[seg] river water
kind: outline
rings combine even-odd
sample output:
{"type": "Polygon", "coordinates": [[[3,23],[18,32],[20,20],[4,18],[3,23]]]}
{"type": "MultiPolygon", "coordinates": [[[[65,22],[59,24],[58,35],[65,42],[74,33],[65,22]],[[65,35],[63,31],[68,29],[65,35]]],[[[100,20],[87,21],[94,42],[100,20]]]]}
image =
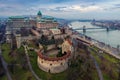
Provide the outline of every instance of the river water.
{"type": "MultiPolygon", "coordinates": [[[[110,30],[108,33],[106,29],[89,29],[91,30],[86,30],[86,33],[84,33],[86,35],[101,42],[103,42],[112,46],[113,47],[118,47],[116,46],[120,45],[120,30],[110,30]]],[[[70,23],[69,27],[73,28],[74,29],[79,28],[83,28],[83,26],[86,26],[86,28],[97,28],[100,26],[94,26],[89,22],[80,22],[76,21],[71,23],[70,23]]],[[[83,31],[84,30],[76,30],[79,32],[83,34],[83,31]]]]}

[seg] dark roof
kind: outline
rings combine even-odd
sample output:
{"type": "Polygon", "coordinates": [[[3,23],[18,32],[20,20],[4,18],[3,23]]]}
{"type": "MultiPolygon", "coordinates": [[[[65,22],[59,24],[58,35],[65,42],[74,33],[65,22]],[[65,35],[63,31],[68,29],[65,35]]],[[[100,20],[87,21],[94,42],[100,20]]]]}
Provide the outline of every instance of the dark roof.
{"type": "Polygon", "coordinates": [[[9,19],[24,19],[26,17],[20,16],[13,16],[9,17],[9,19]]]}
{"type": "Polygon", "coordinates": [[[41,16],[42,14],[40,10],[37,14],[37,15],[41,16]]]}

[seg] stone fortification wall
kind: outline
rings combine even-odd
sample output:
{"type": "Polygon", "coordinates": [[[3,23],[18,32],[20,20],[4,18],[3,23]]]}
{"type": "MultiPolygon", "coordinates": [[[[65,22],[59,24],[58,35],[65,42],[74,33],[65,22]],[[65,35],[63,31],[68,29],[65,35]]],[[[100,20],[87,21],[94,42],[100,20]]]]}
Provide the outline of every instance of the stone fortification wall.
{"type": "Polygon", "coordinates": [[[65,55],[61,57],[55,57],[53,58],[45,56],[40,52],[38,52],[38,56],[37,60],[39,68],[46,72],[55,73],[59,73],[65,71],[68,67],[68,61],[70,57],[70,52],[69,52],[65,55]]]}

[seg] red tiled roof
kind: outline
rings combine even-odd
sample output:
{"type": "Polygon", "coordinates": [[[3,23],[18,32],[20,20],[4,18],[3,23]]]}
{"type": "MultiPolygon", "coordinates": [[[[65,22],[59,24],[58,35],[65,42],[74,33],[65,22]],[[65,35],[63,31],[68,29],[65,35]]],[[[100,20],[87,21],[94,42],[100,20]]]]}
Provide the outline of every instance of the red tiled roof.
{"type": "Polygon", "coordinates": [[[68,50],[67,54],[61,57],[56,57],[52,58],[45,56],[39,51],[38,53],[37,53],[40,58],[50,61],[57,61],[61,60],[66,59],[70,56],[71,52],[69,51],[68,50]]]}
{"type": "Polygon", "coordinates": [[[79,41],[80,41],[89,45],[92,45],[90,43],[84,40],[77,38],[75,39],[79,41]]]}

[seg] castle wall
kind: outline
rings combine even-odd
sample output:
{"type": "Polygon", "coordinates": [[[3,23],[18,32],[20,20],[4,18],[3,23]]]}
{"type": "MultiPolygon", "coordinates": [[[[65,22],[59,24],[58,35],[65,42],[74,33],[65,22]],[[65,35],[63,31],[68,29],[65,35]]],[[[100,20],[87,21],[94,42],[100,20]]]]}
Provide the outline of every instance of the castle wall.
{"type": "Polygon", "coordinates": [[[68,63],[68,59],[66,59],[58,61],[50,61],[42,59],[41,59],[39,56],[37,60],[39,68],[46,72],[55,73],[59,73],[64,71],[68,68],[68,64],[66,63],[68,63]]]}
{"type": "Polygon", "coordinates": [[[41,51],[37,53],[38,55],[37,62],[40,69],[46,72],[55,73],[59,73],[65,71],[68,67],[68,62],[70,58],[71,54],[70,50],[69,52],[68,50],[67,54],[61,57],[56,57],[52,58],[45,56],[41,53],[41,51]]]}
{"type": "Polygon", "coordinates": [[[47,48],[47,50],[50,50],[56,47],[55,44],[51,44],[53,45],[48,45],[47,48]]]}
{"type": "Polygon", "coordinates": [[[47,28],[56,28],[58,25],[58,23],[52,23],[54,22],[49,23],[43,22],[38,22],[37,24],[37,28],[44,28],[42,29],[47,28]]]}

